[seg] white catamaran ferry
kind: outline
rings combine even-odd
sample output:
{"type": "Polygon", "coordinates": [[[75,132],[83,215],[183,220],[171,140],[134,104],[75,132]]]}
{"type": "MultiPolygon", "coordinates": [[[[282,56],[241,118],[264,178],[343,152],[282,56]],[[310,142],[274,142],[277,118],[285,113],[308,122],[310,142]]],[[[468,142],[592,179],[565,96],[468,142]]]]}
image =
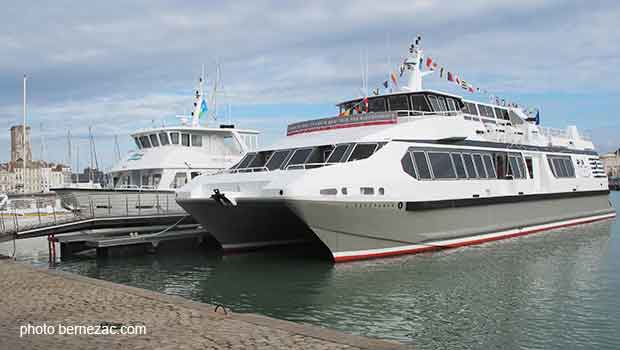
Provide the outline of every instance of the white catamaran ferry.
{"type": "MultiPolygon", "coordinates": [[[[190,122],[182,119],[182,125],[139,130],[131,135],[138,149],[131,152],[110,170],[108,177],[110,182],[106,188],[85,188],[65,187],[52,189],[60,196],[63,206],[69,209],[83,209],[90,205],[86,200],[96,198],[105,202],[110,196],[113,203],[115,197],[126,197],[132,194],[140,194],[141,203],[150,203],[156,201],[158,194],[172,193],[192,179],[202,174],[210,174],[230,167],[239,161],[243,155],[257,148],[259,131],[234,128],[234,125],[221,125],[215,128],[200,124],[200,120],[207,112],[208,108],[203,93],[203,78],[200,78],[190,122]]],[[[154,208],[154,205],[140,205],[146,208],[154,208]]],[[[119,209],[126,210],[125,205],[118,205],[119,209]]],[[[103,209],[110,209],[106,203],[103,209]]]]}
{"type": "Polygon", "coordinates": [[[240,162],[226,171],[212,176],[200,176],[177,192],[177,202],[207,229],[225,249],[244,249],[303,241],[314,241],[336,262],[380,257],[448,248],[519,236],[544,230],[596,221],[615,217],[615,212],[608,200],[608,182],[592,142],[573,126],[563,130],[543,128],[520,108],[468,101],[460,96],[422,88],[422,48],[413,44],[403,66],[409,84],[401,91],[347,101],[339,104],[341,116],[307,121],[289,125],[286,138],[272,146],[248,153],[240,162]],[[366,107],[351,115],[343,114],[361,103],[366,107]]]}

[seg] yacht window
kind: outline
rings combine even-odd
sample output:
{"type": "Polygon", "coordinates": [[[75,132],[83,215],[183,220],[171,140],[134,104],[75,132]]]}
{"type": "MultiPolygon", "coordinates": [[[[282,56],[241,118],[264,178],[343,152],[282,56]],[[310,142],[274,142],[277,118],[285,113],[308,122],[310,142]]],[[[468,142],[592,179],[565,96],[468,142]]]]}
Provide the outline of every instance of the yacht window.
{"type": "Polygon", "coordinates": [[[140,136],[140,141],[141,143],[143,148],[150,148],[151,146],[150,142],[147,136],[140,136]]]}
{"type": "Polygon", "coordinates": [[[370,98],[368,102],[369,110],[369,112],[384,112],[387,110],[386,106],[386,102],[385,98],[370,98]]]}
{"type": "Polygon", "coordinates": [[[431,174],[430,170],[425,153],[420,151],[421,152],[413,152],[413,156],[418,174],[421,179],[431,179],[431,174]]]}
{"type": "Polygon", "coordinates": [[[142,147],[138,138],[136,137],[134,137],[134,140],[139,150],[140,149],[142,148],[142,147]]]}
{"type": "Polygon", "coordinates": [[[438,104],[437,97],[433,95],[429,95],[427,96],[432,108],[434,112],[440,111],[439,102],[438,104]]]}
{"type": "Polygon", "coordinates": [[[153,187],[157,188],[159,185],[161,178],[161,174],[154,174],[152,178],[153,180],[153,187]]]}
{"type": "Polygon", "coordinates": [[[426,101],[426,96],[417,94],[418,95],[412,95],[411,98],[412,109],[415,111],[430,112],[431,110],[427,100],[426,101]]]}
{"type": "Polygon", "coordinates": [[[417,176],[413,163],[410,152],[407,152],[403,157],[401,160],[401,164],[404,171],[411,176],[415,178],[417,178],[417,176]]]}
{"type": "Polygon", "coordinates": [[[287,165],[287,167],[292,165],[303,164],[304,164],[312,152],[314,148],[305,148],[303,149],[297,149],[293,155],[290,159],[287,165]]]}
{"type": "Polygon", "coordinates": [[[519,168],[517,158],[513,156],[509,156],[509,163],[511,172],[513,176],[513,178],[517,179],[522,178],[522,175],[519,168]]]}
{"type": "Polygon", "coordinates": [[[478,178],[474,164],[471,154],[464,153],[462,155],[464,162],[468,175],[469,178],[478,178]]]}
{"type": "Polygon", "coordinates": [[[525,161],[528,173],[530,179],[534,179],[533,164],[532,158],[526,156],[525,161]]]}
{"type": "Polygon", "coordinates": [[[172,132],[174,133],[170,133],[171,140],[172,144],[179,144],[179,133],[177,132],[172,132]]]}
{"type": "Polygon", "coordinates": [[[189,134],[181,134],[181,145],[189,147],[190,145],[190,139],[189,134]]]}
{"type": "Polygon", "coordinates": [[[447,109],[450,111],[455,111],[457,110],[455,102],[452,98],[446,98],[447,105],[447,109]]]}
{"type": "Polygon", "coordinates": [[[175,175],[174,179],[170,186],[172,188],[179,188],[186,184],[187,182],[187,174],[184,172],[177,172],[175,175]]]}
{"type": "Polygon", "coordinates": [[[151,134],[149,136],[151,143],[152,147],[157,147],[159,146],[159,142],[156,134],[151,134]]]}
{"type": "Polygon", "coordinates": [[[440,96],[436,99],[438,99],[439,106],[441,111],[447,111],[447,109],[445,99],[443,96],[440,96]]]}
{"type": "Polygon", "coordinates": [[[273,170],[280,168],[280,167],[291,152],[291,150],[281,150],[283,151],[278,151],[274,152],[265,165],[270,171],[273,170]]]}
{"type": "Polygon", "coordinates": [[[480,114],[480,116],[488,117],[486,106],[478,104],[477,106],[480,114]]]}
{"type": "Polygon", "coordinates": [[[352,161],[365,159],[369,157],[374,153],[377,148],[377,144],[372,143],[374,144],[357,144],[349,157],[347,161],[352,161]]]}
{"type": "Polygon", "coordinates": [[[568,157],[564,159],[564,164],[566,168],[568,177],[575,177],[575,172],[571,158],[568,157]]]}
{"type": "Polygon", "coordinates": [[[349,144],[341,144],[343,145],[338,145],[332,152],[328,159],[327,158],[327,163],[334,163],[341,162],[345,161],[345,158],[343,157],[347,150],[351,145],[349,144]]]}
{"type": "Polygon", "coordinates": [[[456,174],[452,164],[451,158],[449,153],[439,152],[428,152],[428,156],[433,170],[434,177],[440,179],[452,179],[456,178],[456,174]]]}
{"type": "Polygon", "coordinates": [[[192,180],[197,177],[201,175],[201,173],[199,172],[192,172],[191,171],[190,176],[192,180]]]}
{"type": "Polygon", "coordinates": [[[259,152],[257,154],[249,165],[248,168],[259,168],[264,166],[269,158],[271,154],[271,152],[259,152]]]}
{"type": "Polygon", "coordinates": [[[409,110],[408,98],[406,94],[402,94],[398,95],[388,96],[389,106],[391,111],[408,110],[409,110]]]}
{"type": "Polygon", "coordinates": [[[478,174],[480,178],[487,178],[488,176],[485,171],[483,162],[482,158],[480,154],[473,154],[474,163],[476,167],[477,171],[478,174]]]}
{"type": "Polygon", "coordinates": [[[456,172],[457,177],[460,178],[466,179],[468,177],[467,176],[461,155],[457,153],[452,153],[451,155],[456,172]]]}
{"type": "Polygon", "coordinates": [[[256,155],[256,153],[248,153],[242,160],[237,167],[237,169],[242,169],[247,168],[250,163],[252,162],[256,155]]]}
{"type": "Polygon", "coordinates": [[[202,136],[200,135],[196,135],[192,134],[191,137],[191,145],[194,147],[202,147],[202,136]]]}
{"type": "Polygon", "coordinates": [[[307,168],[318,167],[323,166],[327,158],[328,158],[334,147],[331,145],[326,145],[315,148],[311,154],[307,159],[305,163],[313,165],[306,167],[307,168]]]}
{"type": "Polygon", "coordinates": [[[495,107],[494,109],[496,117],[498,118],[496,119],[504,119],[503,116],[503,109],[495,107]]]}
{"type": "Polygon", "coordinates": [[[168,134],[164,132],[160,133],[159,132],[159,137],[161,145],[164,146],[169,144],[168,134]]]}
{"type": "Polygon", "coordinates": [[[484,154],[483,157],[484,164],[486,171],[487,174],[489,178],[497,178],[497,177],[492,159],[490,155],[488,154],[484,154]]]}

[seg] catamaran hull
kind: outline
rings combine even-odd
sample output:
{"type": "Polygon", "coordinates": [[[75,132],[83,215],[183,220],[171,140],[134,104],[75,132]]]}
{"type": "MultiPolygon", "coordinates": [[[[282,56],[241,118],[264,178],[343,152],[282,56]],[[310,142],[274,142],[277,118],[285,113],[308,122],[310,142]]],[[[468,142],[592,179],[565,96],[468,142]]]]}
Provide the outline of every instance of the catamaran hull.
{"type": "Polygon", "coordinates": [[[281,200],[238,200],[236,206],[224,206],[212,199],[177,199],[179,205],[191,215],[220,243],[222,250],[226,252],[235,251],[252,250],[265,247],[313,242],[317,242],[313,233],[297,215],[281,200]]]}
{"type": "Polygon", "coordinates": [[[335,202],[297,200],[288,202],[289,207],[301,218],[330,251],[334,261],[339,262],[374,258],[451,248],[520,236],[545,230],[613,218],[616,214],[605,191],[597,191],[602,193],[585,196],[529,200],[507,200],[503,203],[485,204],[480,198],[481,206],[473,202],[465,204],[454,201],[440,205],[416,202],[335,202]]]}
{"type": "Polygon", "coordinates": [[[441,205],[431,202],[353,202],[269,199],[260,200],[242,199],[234,206],[223,206],[211,199],[189,199],[179,200],[179,204],[209,231],[225,251],[253,249],[269,246],[305,242],[314,242],[321,246],[335,262],[376,258],[451,248],[520,236],[545,230],[613,218],[616,214],[609,202],[606,190],[597,193],[522,199],[518,197],[498,200],[492,205],[482,199],[466,204],[454,202],[441,205]]]}

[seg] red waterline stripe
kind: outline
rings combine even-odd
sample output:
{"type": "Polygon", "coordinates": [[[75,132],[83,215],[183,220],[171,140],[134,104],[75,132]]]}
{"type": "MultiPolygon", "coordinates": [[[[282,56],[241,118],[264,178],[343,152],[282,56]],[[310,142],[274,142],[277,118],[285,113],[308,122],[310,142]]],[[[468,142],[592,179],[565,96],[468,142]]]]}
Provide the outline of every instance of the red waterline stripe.
{"type": "Polygon", "coordinates": [[[334,257],[334,262],[342,262],[373,259],[378,258],[410,254],[423,253],[421,252],[437,251],[447,249],[451,249],[465,246],[481,244],[493,241],[508,239],[531,234],[543,231],[578,225],[590,223],[613,218],[617,215],[614,213],[607,216],[571,223],[552,226],[548,227],[529,230],[516,233],[492,237],[470,240],[456,243],[434,246],[430,246],[387,252],[365,254],[334,257]]]}
{"type": "Polygon", "coordinates": [[[335,125],[330,126],[318,127],[287,133],[287,136],[290,136],[298,134],[305,133],[335,129],[349,128],[353,127],[370,126],[374,125],[395,124],[397,120],[388,120],[386,121],[372,121],[360,123],[351,124],[335,125]]]}

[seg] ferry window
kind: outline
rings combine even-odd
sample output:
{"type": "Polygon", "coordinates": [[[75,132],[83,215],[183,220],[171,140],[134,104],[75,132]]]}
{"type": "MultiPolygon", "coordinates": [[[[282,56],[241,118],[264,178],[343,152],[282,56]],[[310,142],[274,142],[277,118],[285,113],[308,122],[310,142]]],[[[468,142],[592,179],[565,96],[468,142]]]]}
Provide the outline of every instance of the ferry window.
{"type": "Polygon", "coordinates": [[[476,167],[478,174],[480,178],[487,178],[488,176],[485,172],[484,166],[482,158],[480,154],[473,154],[474,163],[476,167]]]}
{"type": "Polygon", "coordinates": [[[461,155],[457,153],[452,153],[451,155],[456,172],[458,178],[462,178],[466,180],[467,176],[461,155]]]}
{"type": "Polygon", "coordinates": [[[327,163],[333,163],[342,162],[346,159],[343,157],[347,150],[350,145],[351,144],[345,144],[341,145],[338,145],[332,152],[327,161],[327,163]]]}
{"type": "Polygon", "coordinates": [[[427,100],[426,100],[426,96],[422,95],[417,94],[419,95],[412,95],[411,98],[412,109],[415,111],[430,112],[431,110],[427,100]]]}
{"type": "Polygon", "coordinates": [[[171,133],[170,135],[172,143],[173,144],[179,144],[179,133],[175,132],[171,133]]]}
{"type": "Polygon", "coordinates": [[[487,106],[478,104],[477,106],[481,116],[493,118],[492,113],[490,116],[487,109],[488,107],[487,106]]]}
{"type": "Polygon", "coordinates": [[[405,110],[409,110],[408,98],[407,95],[401,94],[402,95],[397,95],[389,96],[388,99],[389,103],[389,107],[391,111],[405,110]]]}
{"type": "Polygon", "coordinates": [[[288,166],[305,163],[307,159],[313,150],[313,148],[305,148],[303,149],[297,149],[289,161],[287,165],[288,166]]]}
{"type": "Polygon", "coordinates": [[[312,164],[308,166],[307,165],[306,169],[314,168],[323,166],[326,160],[333,149],[333,145],[324,145],[313,149],[313,151],[310,155],[306,160],[305,164],[312,164]]]}
{"type": "Polygon", "coordinates": [[[504,119],[503,114],[503,112],[504,110],[500,108],[495,107],[497,108],[494,108],[495,114],[498,120],[499,119],[504,119]]]}
{"type": "Polygon", "coordinates": [[[247,168],[247,167],[254,158],[256,154],[254,153],[247,153],[239,163],[238,165],[233,168],[240,169],[247,168]]]}
{"type": "Polygon", "coordinates": [[[464,153],[462,156],[463,156],[463,158],[468,175],[469,178],[478,178],[472,157],[472,156],[473,155],[464,153]]]}
{"type": "Polygon", "coordinates": [[[450,111],[455,111],[457,110],[455,102],[452,98],[446,98],[447,104],[447,109],[450,111]]]}
{"type": "Polygon", "coordinates": [[[487,174],[489,178],[497,178],[495,171],[495,170],[491,156],[487,154],[484,154],[483,157],[484,164],[486,171],[487,174]]]}
{"type": "Polygon", "coordinates": [[[164,132],[160,133],[159,132],[159,136],[160,142],[162,146],[170,144],[169,143],[169,141],[168,134],[164,132]]]}
{"type": "Polygon", "coordinates": [[[456,178],[456,173],[455,173],[449,153],[439,152],[429,152],[428,155],[433,171],[434,177],[440,179],[452,179],[456,178]]]}
{"type": "Polygon", "coordinates": [[[568,177],[575,177],[575,171],[571,159],[567,157],[567,158],[564,159],[565,166],[567,170],[567,173],[568,177]]]}
{"type": "Polygon", "coordinates": [[[196,135],[192,134],[191,137],[191,145],[194,147],[202,147],[202,136],[200,135],[196,135]]]}
{"type": "Polygon", "coordinates": [[[478,115],[478,111],[475,104],[469,102],[465,102],[465,112],[472,115],[478,115]]]}
{"type": "Polygon", "coordinates": [[[517,158],[513,156],[509,156],[509,162],[511,173],[515,179],[522,178],[522,174],[521,173],[518,165],[517,158]]]}
{"type": "Polygon", "coordinates": [[[565,158],[555,157],[553,159],[552,157],[553,163],[553,168],[555,169],[556,177],[571,177],[573,176],[569,176],[569,172],[567,168],[567,162],[565,162],[565,158]]]}
{"type": "Polygon", "coordinates": [[[507,168],[506,162],[507,162],[506,154],[504,153],[495,153],[495,161],[497,177],[501,179],[503,179],[507,178],[508,173],[507,168]]]}
{"type": "Polygon", "coordinates": [[[271,153],[272,152],[258,152],[252,161],[248,166],[248,168],[258,168],[263,167],[266,163],[271,153]]]}
{"type": "Polygon", "coordinates": [[[141,143],[143,148],[150,148],[151,146],[150,142],[147,136],[142,136],[140,137],[140,141],[141,143]]]}
{"type": "Polygon", "coordinates": [[[153,180],[153,185],[156,189],[158,187],[161,179],[161,174],[154,174],[152,178],[153,180]]]}
{"type": "Polygon", "coordinates": [[[527,170],[523,160],[523,157],[520,155],[516,156],[519,168],[521,174],[521,178],[527,178],[527,170]]]}
{"type": "Polygon", "coordinates": [[[503,109],[501,109],[501,114],[497,116],[499,117],[497,118],[500,118],[506,120],[510,120],[509,114],[507,110],[503,109]],[[499,116],[501,115],[501,117],[499,116]]]}
{"type": "Polygon", "coordinates": [[[181,145],[189,147],[190,145],[190,141],[189,134],[181,134],[181,145]]]}
{"type": "Polygon", "coordinates": [[[199,172],[191,172],[190,175],[191,179],[193,179],[201,175],[201,173],[199,172]]]}
{"type": "Polygon", "coordinates": [[[290,150],[284,150],[282,151],[278,151],[274,152],[265,165],[270,171],[273,170],[280,168],[280,167],[285,160],[291,152],[290,150]]]}
{"type": "Polygon", "coordinates": [[[347,161],[352,161],[365,159],[369,157],[374,153],[377,148],[377,144],[372,143],[374,144],[357,144],[349,157],[347,161]]]}
{"type": "Polygon", "coordinates": [[[421,152],[413,152],[413,157],[415,162],[416,168],[418,171],[419,177],[422,179],[431,179],[431,175],[429,165],[428,165],[425,153],[420,151],[421,152]]]}
{"type": "Polygon", "coordinates": [[[415,178],[417,178],[417,176],[413,163],[410,152],[407,152],[403,157],[401,160],[401,164],[404,171],[411,176],[415,178]]]}
{"type": "Polygon", "coordinates": [[[136,137],[134,137],[134,140],[139,150],[140,149],[142,148],[138,138],[136,137]]]}
{"type": "Polygon", "coordinates": [[[149,136],[151,143],[152,147],[157,147],[159,146],[159,142],[156,134],[151,134],[149,136]]]}
{"type": "Polygon", "coordinates": [[[528,157],[526,157],[525,160],[526,166],[530,180],[534,178],[533,167],[533,163],[532,158],[528,157]]]}
{"type": "Polygon", "coordinates": [[[441,96],[437,97],[439,105],[441,111],[447,111],[446,102],[445,103],[445,98],[441,96]]]}
{"type": "Polygon", "coordinates": [[[429,95],[427,96],[432,108],[432,110],[436,112],[441,110],[440,109],[439,104],[437,100],[437,97],[433,95],[429,95]]]}
{"type": "Polygon", "coordinates": [[[368,100],[369,112],[384,112],[387,110],[386,106],[386,102],[385,98],[372,98],[368,100]]]}

